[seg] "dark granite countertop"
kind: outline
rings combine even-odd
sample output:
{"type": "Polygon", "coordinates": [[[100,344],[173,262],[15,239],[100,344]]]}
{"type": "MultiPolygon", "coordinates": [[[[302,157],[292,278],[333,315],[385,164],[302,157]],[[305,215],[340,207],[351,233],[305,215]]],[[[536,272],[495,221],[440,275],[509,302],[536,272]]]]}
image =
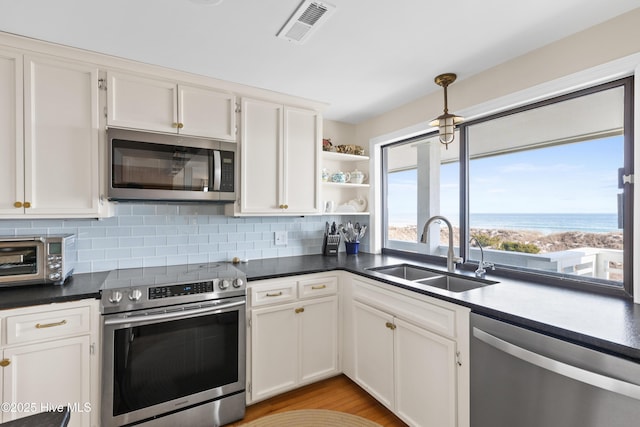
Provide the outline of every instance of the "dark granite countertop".
{"type": "MultiPolygon", "coordinates": [[[[456,293],[426,286],[416,286],[407,281],[395,279],[365,269],[371,267],[389,265],[407,262],[446,271],[446,266],[417,262],[391,256],[361,253],[348,256],[342,253],[337,257],[326,257],[318,255],[249,261],[250,262],[236,266],[245,272],[250,281],[338,269],[378,280],[430,296],[468,307],[473,311],[606,352],[619,355],[640,363],[640,305],[628,299],[591,293],[573,289],[541,285],[489,275],[486,277],[500,283],[460,293],[456,293]]],[[[461,274],[473,276],[468,271],[461,274]]]]}
{"type": "Polygon", "coordinates": [[[0,310],[29,306],[55,303],[79,300],[84,299],[100,299],[100,289],[109,271],[94,273],[76,274],[67,280],[64,285],[43,284],[41,285],[29,285],[14,287],[0,287],[0,310]]]}
{"type": "MultiPolygon", "coordinates": [[[[367,268],[408,262],[445,271],[445,266],[411,261],[393,256],[362,253],[348,256],[342,253],[337,257],[314,255],[255,260],[235,265],[245,273],[250,281],[337,270],[343,270],[467,307],[473,311],[606,352],[619,355],[640,363],[640,305],[635,304],[629,299],[595,294],[578,290],[541,285],[489,275],[497,284],[459,293],[423,286],[417,286],[407,281],[396,279],[366,270],[367,268]]],[[[43,285],[14,288],[0,288],[0,309],[4,309],[90,298],[99,298],[101,286],[109,272],[74,275],[69,283],[62,286],[43,285]]],[[[461,272],[466,275],[473,275],[468,272],[461,272]]]]}
{"type": "Polygon", "coordinates": [[[65,407],[58,411],[45,412],[32,415],[3,423],[0,424],[0,427],[64,427],[68,425],[70,418],[70,411],[68,407],[65,407]]]}

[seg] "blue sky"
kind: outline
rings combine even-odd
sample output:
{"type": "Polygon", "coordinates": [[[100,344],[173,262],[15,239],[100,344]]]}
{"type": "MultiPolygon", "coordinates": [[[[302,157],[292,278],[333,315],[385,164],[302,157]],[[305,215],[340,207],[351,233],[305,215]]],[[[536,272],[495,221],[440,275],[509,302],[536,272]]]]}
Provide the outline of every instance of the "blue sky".
{"type": "MultiPolygon", "coordinates": [[[[596,140],[507,154],[472,160],[470,166],[471,213],[615,213],[617,209],[617,169],[623,166],[623,138],[619,136],[596,140]]],[[[405,215],[416,210],[416,200],[415,171],[406,171],[390,177],[389,203],[392,215],[405,215]]],[[[457,214],[459,169],[457,163],[443,166],[441,170],[441,192],[442,214],[457,214]]]]}

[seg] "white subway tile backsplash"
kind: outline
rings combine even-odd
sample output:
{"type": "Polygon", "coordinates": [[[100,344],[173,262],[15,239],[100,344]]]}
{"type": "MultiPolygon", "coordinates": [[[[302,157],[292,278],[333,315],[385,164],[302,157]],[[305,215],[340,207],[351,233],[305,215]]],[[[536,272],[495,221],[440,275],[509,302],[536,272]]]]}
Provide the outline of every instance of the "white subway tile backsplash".
{"type": "Polygon", "coordinates": [[[144,217],[140,216],[121,216],[123,217],[119,217],[119,221],[118,221],[120,226],[139,226],[143,224],[144,222],[144,217]]]}
{"type": "Polygon", "coordinates": [[[141,267],[143,263],[143,259],[141,258],[127,258],[123,259],[119,259],[118,262],[118,269],[122,269],[135,268],[141,267]]]}
{"type": "Polygon", "coordinates": [[[204,253],[206,254],[190,254],[187,259],[189,264],[194,263],[204,263],[208,262],[208,254],[204,253]]]}
{"type": "MultiPolygon", "coordinates": [[[[368,223],[368,217],[313,216],[301,217],[256,217],[236,218],[224,216],[224,209],[222,205],[190,204],[118,203],[115,208],[116,216],[104,219],[0,220],[0,235],[14,236],[19,235],[72,233],[77,235],[78,259],[75,272],[81,273],[149,266],[160,266],[193,263],[228,261],[235,257],[252,260],[256,259],[298,255],[320,254],[326,221],[368,223]],[[274,245],[274,231],[288,231],[288,245],[280,247],[274,245]]],[[[365,252],[368,242],[366,238],[359,247],[365,252]]]]}

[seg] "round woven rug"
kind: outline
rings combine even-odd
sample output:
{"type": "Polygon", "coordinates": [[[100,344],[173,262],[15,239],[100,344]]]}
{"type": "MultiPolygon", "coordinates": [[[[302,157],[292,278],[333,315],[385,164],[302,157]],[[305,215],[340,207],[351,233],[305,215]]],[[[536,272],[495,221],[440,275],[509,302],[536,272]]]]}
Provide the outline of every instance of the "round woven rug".
{"type": "Polygon", "coordinates": [[[380,424],[374,422],[352,414],[328,410],[316,409],[311,409],[307,410],[297,410],[268,415],[240,426],[241,427],[338,427],[381,427],[380,424]]]}

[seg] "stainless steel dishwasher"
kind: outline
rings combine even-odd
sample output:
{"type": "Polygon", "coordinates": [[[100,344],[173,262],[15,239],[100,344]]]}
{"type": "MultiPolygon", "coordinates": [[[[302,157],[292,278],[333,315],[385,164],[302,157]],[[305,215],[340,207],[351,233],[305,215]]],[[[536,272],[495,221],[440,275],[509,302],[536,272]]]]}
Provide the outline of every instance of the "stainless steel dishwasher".
{"type": "Polygon", "coordinates": [[[596,351],[503,322],[473,313],[471,318],[471,427],[634,427],[640,425],[640,364],[596,351]]]}

